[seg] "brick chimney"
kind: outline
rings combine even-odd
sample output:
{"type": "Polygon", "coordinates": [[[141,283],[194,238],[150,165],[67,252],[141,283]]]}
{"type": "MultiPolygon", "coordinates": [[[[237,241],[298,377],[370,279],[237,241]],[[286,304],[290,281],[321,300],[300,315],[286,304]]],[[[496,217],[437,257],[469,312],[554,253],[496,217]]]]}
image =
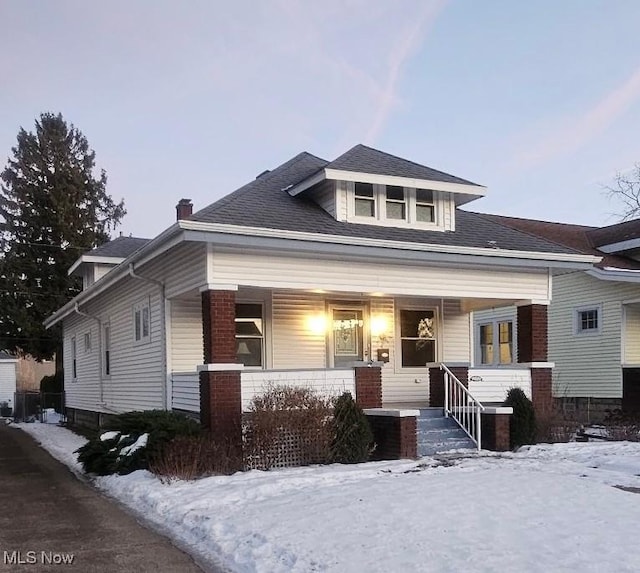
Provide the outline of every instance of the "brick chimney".
{"type": "Polygon", "coordinates": [[[186,219],[192,214],[193,210],[193,205],[190,199],[186,199],[182,198],[178,203],[176,207],[176,214],[177,220],[181,220],[186,219]]]}

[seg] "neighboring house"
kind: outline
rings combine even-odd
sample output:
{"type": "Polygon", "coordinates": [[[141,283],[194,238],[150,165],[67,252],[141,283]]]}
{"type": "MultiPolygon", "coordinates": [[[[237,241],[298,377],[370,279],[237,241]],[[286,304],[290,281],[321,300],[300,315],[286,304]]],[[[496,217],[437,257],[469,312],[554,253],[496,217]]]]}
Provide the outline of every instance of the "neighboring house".
{"type": "Polygon", "coordinates": [[[16,390],[16,366],[19,360],[4,351],[0,351],[0,403],[7,402],[9,407],[13,408],[14,404],[14,397],[16,390]]]}
{"type": "Polygon", "coordinates": [[[40,392],[40,383],[43,377],[55,374],[55,360],[49,360],[40,362],[31,356],[27,355],[19,357],[16,366],[16,390],[19,392],[25,392],[29,391],[36,392],[40,392]]]}
{"type": "MultiPolygon", "coordinates": [[[[576,411],[591,418],[601,418],[607,409],[623,408],[628,411],[640,411],[640,219],[600,228],[497,216],[486,216],[493,221],[584,253],[603,257],[593,268],[584,271],[559,274],[553,277],[553,299],[549,312],[549,360],[555,364],[553,372],[553,394],[565,410],[576,411]]],[[[509,365],[517,362],[517,357],[504,352],[503,337],[508,330],[517,331],[516,308],[496,305],[496,309],[474,313],[475,368],[496,368],[508,373],[509,365]]]]}
{"type": "MultiPolygon", "coordinates": [[[[506,226],[484,216],[458,208],[485,195],[486,188],[463,179],[360,145],[330,162],[304,152],[193,215],[188,199],[177,204],[178,220],[157,237],[108,261],[92,250],[72,268],[86,277],[85,290],[46,321],[47,326],[63,322],[66,401],[71,419],[97,419],[101,415],[136,409],[163,408],[199,412],[208,425],[231,428],[253,395],[271,382],[309,385],[328,392],[356,389],[362,405],[442,405],[441,362],[446,364],[465,382],[472,357],[471,313],[476,310],[517,304],[521,318],[518,339],[510,336],[511,354],[521,360],[507,384],[522,382],[539,403],[549,400],[551,374],[546,356],[546,310],[551,298],[551,277],[561,273],[587,271],[598,258],[506,226]],[[372,382],[381,378],[381,396],[372,382]]],[[[472,387],[488,401],[503,399],[502,378],[472,387]]]]}

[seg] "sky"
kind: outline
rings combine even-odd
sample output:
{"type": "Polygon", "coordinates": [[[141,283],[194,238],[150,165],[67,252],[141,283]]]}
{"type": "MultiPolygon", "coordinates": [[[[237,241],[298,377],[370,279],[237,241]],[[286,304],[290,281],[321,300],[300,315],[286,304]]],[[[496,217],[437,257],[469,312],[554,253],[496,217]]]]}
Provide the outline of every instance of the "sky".
{"type": "Polygon", "coordinates": [[[612,224],[618,220],[623,206],[606,197],[604,188],[640,161],[640,2],[636,0],[537,0],[531,3],[508,0],[325,0],[321,2],[280,0],[220,2],[207,0],[111,0],[97,3],[83,0],[0,0],[0,166],[5,166],[20,127],[31,130],[41,112],[59,112],[84,133],[96,154],[96,164],[108,173],[108,192],[117,200],[123,198],[128,212],[118,232],[151,238],[174,222],[177,200],[190,197],[198,210],[305,150],[330,161],[359,142],[487,186],[487,196],[467,206],[469,210],[590,225],[612,224]]]}

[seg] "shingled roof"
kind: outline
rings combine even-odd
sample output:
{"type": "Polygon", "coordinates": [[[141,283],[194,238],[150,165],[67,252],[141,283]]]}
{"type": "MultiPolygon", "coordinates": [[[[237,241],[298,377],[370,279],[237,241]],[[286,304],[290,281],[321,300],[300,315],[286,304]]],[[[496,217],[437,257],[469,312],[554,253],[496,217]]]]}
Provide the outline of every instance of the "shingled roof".
{"type": "MultiPolygon", "coordinates": [[[[566,254],[575,253],[574,249],[519,231],[475,213],[457,210],[455,232],[447,232],[351,223],[338,221],[304,194],[292,197],[285,191],[331,164],[325,160],[308,153],[303,152],[271,171],[265,173],[239,189],[191,216],[192,221],[315,233],[351,237],[431,244],[566,254]]],[[[355,154],[371,148],[357,146],[351,151],[355,154]]],[[[366,152],[369,158],[376,156],[378,152],[373,153],[366,152]]],[[[464,180],[448,176],[459,182],[464,180]]],[[[370,166],[369,173],[377,168],[370,166]]]]}
{"type": "Polygon", "coordinates": [[[602,261],[594,266],[602,268],[609,267],[635,270],[640,269],[640,263],[630,258],[620,255],[603,253],[596,246],[625,239],[620,239],[621,234],[632,228],[624,223],[608,227],[596,227],[509,217],[485,214],[484,217],[493,221],[535,236],[544,238],[555,243],[566,246],[585,254],[590,254],[602,257],[602,261]],[[613,227],[621,227],[612,231],[613,227]]]}
{"type": "Polygon", "coordinates": [[[431,168],[363,145],[359,144],[324,166],[328,169],[367,173],[381,175],[402,177],[477,186],[478,185],[466,180],[431,168]]]}
{"type": "Polygon", "coordinates": [[[147,243],[149,239],[126,236],[120,236],[85,253],[85,255],[94,256],[120,258],[126,258],[132,254],[147,243]]]}

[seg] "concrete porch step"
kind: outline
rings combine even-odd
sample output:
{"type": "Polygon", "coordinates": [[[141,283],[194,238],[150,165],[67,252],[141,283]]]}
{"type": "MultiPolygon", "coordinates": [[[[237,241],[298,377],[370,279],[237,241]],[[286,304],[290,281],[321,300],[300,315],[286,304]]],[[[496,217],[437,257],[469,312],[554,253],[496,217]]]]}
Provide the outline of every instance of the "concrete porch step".
{"type": "Polygon", "coordinates": [[[453,418],[446,418],[444,417],[442,408],[426,408],[420,410],[420,416],[417,421],[417,448],[419,456],[427,456],[455,449],[475,449],[475,444],[458,425],[453,418]]]}

